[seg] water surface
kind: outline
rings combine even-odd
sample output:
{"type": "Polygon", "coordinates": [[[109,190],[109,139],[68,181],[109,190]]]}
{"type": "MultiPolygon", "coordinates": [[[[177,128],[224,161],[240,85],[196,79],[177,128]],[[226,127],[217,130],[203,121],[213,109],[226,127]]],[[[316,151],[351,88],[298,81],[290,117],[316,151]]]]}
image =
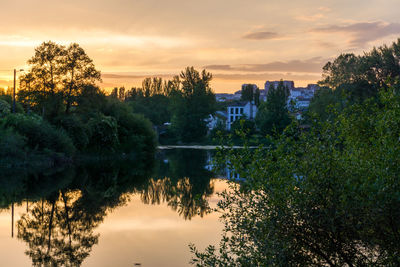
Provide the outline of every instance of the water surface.
{"type": "Polygon", "coordinates": [[[188,247],[188,243],[195,243],[200,249],[209,244],[216,244],[220,238],[222,226],[218,218],[219,214],[209,212],[209,206],[214,207],[219,199],[216,193],[225,189],[227,185],[225,180],[217,178],[215,174],[208,170],[211,152],[204,150],[186,150],[161,151],[155,159],[139,159],[127,161],[94,163],[37,173],[19,173],[3,174],[0,180],[0,266],[26,266],[46,264],[77,266],[152,266],[187,266],[191,256],[188,247]]]}

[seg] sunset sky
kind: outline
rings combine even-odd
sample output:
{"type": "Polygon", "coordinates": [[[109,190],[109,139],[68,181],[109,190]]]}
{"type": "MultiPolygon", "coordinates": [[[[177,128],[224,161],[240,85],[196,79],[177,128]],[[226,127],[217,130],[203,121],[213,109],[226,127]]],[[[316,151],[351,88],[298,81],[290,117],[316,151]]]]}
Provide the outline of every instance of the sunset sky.
{"type": "Polygon", "coordinates": [[[187,66],[193,66],[198,69],[205,68],[214,74],[212,85],[215,92],[231,92],[239,90],[242,83],[255,83],[262,88],[265,81],[281,79],[294,80],[299,87],[320,80],[322,66],[329,60],[344,52],[361,53],[381,44],[390,44],[400,36],[400,18],[398,10],[399,0],[279,0],[206,0],[202,1],[184,0],[70,0],[66,1],[48,0],[1,0],[2,20],[0,27],[0,87],[12,84],[12,69],[25,67],[26,61],[33,55],[35,47],[48,40],[63,44],[77,42],[84,48],[102,74],[104,89],[116,86],[139,86],[143,78],[149,76],[161,76],[167,78],[178,73],[187,66]]]}

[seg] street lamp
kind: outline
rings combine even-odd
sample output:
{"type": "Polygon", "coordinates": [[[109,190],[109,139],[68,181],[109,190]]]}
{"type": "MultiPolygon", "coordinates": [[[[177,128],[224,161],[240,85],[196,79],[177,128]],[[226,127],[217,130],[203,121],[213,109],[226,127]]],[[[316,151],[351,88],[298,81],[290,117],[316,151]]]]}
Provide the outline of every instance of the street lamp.
{"type": "MultiPolygon", "coordinates": [[[[14,80],[13,95],[13,100],[12,113],[15,113],[16,105],[15,99],[16,87],[16,76],[17,70],[15,68],[14,70],[14,80]]],[[[19,70],[18,71],[21,72],[25,70],[21,69],[19,70]]]]}

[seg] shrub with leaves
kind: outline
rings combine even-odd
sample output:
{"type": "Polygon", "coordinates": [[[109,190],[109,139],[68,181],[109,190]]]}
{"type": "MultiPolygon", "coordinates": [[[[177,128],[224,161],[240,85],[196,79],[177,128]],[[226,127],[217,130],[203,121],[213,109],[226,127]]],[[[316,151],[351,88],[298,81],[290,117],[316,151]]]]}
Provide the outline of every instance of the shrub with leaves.
{"type": "Polygon", "coordinates": [[[3,117],[4,117],[10,113],[11,107],[8,102],[5,101],[0,99],[0,118],[3,117]]]}
{"type": "Polygon", "coordinates": [[[89,120],[88,125],[90,130],[91,136],[89,143],[89,148],[94,150],[115,151],[119,145],[118,134],[118,126],[115,118],[101,114],[97,115],[89,120]]]}
{"type": "Polygon", "coordinates": [[[42,151],[44,150],[48,150],[56,152],[64,153],[68,155],[72,155],[75,151],[75,148],[71,139],[65,132],[64,130],[56,128],[46,121],[37,115],[11,114],[5,118],[4,123],[4,127],[13,129],[18,134],[26,139],[26,144],[30,149],[42,151]]]}
{"type": "Polygon", "coordinates": [[[274,145],[266,148],[261,147],[255,151],[247,149],[240,151],[220,150],[221,161],[227,161],[236,172],[247,179],[240,188],[234,183],[230,192],[223,193],[223,201],[219,203],[219,208],[223,213],[225,228],[219,249],[211,245],[202,253],[192,244],[191,249],[194,255],[191,263],[197,266],[400,266],[400,96],[392,89],[380,92],[379,98],[348,107],[344,112],[331,117],[329,121],[312,120],[311,131],[302,132],[294,125],[286,129],[285,133],[274,141],[274,145]]]}

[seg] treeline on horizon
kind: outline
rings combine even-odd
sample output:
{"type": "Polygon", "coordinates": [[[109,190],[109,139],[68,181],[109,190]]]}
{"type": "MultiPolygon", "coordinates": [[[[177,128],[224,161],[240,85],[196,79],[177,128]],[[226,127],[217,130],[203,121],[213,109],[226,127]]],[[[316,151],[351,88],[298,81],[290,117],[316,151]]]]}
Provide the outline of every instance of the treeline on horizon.
{"type": "Polygon", "coordinates": [[[154,125],[160,126],[167,121],[172,124],[161,137],[172,142],[189,142],[202,139],[207,133],[205,118],[214,112],[215,97],[209,85],[212,75],[204,70],[200,73],[192,67],[188,67],[172,80],[163,82],[161,78],[145,79],[143,89],[135,88],[126,92],[121,88],[108,94],[95,84],[101,80],[101,75],[83,49],[77,43],[66,47],[49,41],[44,43],[35,49],[35,55],[28,60],[29,70],[19,76],[20,87],[17,93],[17,101],[14,108],[11,94],[0,90],[0,148],[1,164],[10,167],[17,165],[39,165],[44,162],[54,165],[60,162],[70,162],[77,157],[98,156],[106,156],[111,154],[145,156],[153,155],[157,141],[154,125]]]}
{"type": "MultiPolygon", "coordinates": [[[[226,123],[220,123],[211,131],[207,130],[205,120],[212,114],[219,110],[224,112],[229,103],[216,103],[211,97],[201,98],[194,94],[185,108],[179,98],[181,90],[181,80],[191,76],[187,72],[175,77],[171,80],[165,80],[157,77],[144,79],[141,87],[136,87],[129,89],[122,87],[112,89],[111,96],[129,104],[135,113],[142,114],[158,127],[160,135],[160,142],[165,144],[188,143],[212,143],[219,144],[229,139],[236,144],[242,143],[242,135],[237,132],[245,132],[247,138],[251,140],[253,144],[262,143],[268,143],[264,136],[279,134],[283,132],[286,127],[296,120],[295,115],[299,110],[302,114],[302,118],[298,123],[304,128],[309,127],[311,118],[315,115],[324,120],[328,117],[327,106],[340,106],[340,111],[353,104],[362,102],[372,97],[377,97],[380,90],[386,88],[395,83],[399,72],[396,56],[399,52],[399,40],[390,46],[383,45],[361,55],[349,53],[341,55],[324,66],[322,80],[318,82],[320,88],[312,99],[309,108],[301,110],[295,108],[295,103],[288,103],[290,92],[282,83],[276,88],[269,88],[266,102],[259,102],[259,92],[249,85],[242,89],[242,101],[254,101],[258,108],[257,116],[253,121],[248,118],[237,120],[232,124],[231,131],[226,131],[226,123]]],[[[213,77],[210,76],[204,80],[209,88],[209,80],[213,77]]]]}
{"type": "MultiPolygon", "coordinates": [[[[67,47],[51,42],[45,42],[35,49],[35,55],[27,61],[31,70],[20,75],[20,89],[17,94],[16,114],[11,113],[13,103],[10,95],[0,91],[0,143],[3,159],[15,157],[26,160],[31,155],[48,157],[58,160],[65,160],[78,154],[89,153],[139,152],[143,150],[154,151],[158,135],[161,144],[196,144],[228,142],[241,143],[243,134],[254,143],[270,143],[265,135],[274,135],[282,133],[286,127],[296,120],[293,115],[296,111],[287,104],[289,90],[281,84],[276,88],[271,87],[268,93],[266,102],[254,101],[259,106],[255,121],[244,118],[233,123],[231,131],[227,132],[225,123],[220,123],[210,132],[207,127],[207,118],[218,110],[226,110],[226,103],[216,103],[214,94],[210,86],[212,75],[206,71],[199,72],[192,67],[188,67],[170,81],[155,77],[143,79],[142,88],[116,88],[108,95],[95,84],[101,80],[100,72],[95,68],[93,62],[78,44],[72,44],[67,47]],[[152,129],[156,125],[157,135],[152,129]]],[[[328,62],[323,69],[323,79],[319,83],[321,87],[312,100],[308,111],[303,111],[303,119],[297,123],[302,126],[309,126],[312,118],[316,115],[323,120],[328,117],[327,106],[340,106],[341,111],[348,106],[376,96],[381,88],[386,88],[395,82],[399,70],[394,55],[399,51],[399,40],[390,47],[384,46],[375,48],[361,56],[350,54],[342,54],[332,62],[328,62]]],[[[243,88],[242,100],[257,100],[258,93],[249,88],[243,88]]]]}
{"type": "Polygon", "coordinates": [[[210,86],[210,82],[212,78],[212,74],[204,70],[200,73],[192,67],[188,67],[171,80],[165,80],[157,77],[144,79],[142,83],[142,87],[134,87],[128,90],[123,87],[113,89],[110,96],[126,103],[131,107],[134,113],[142,114],[152,122],[157,128],[160,143],[165,144],[202,143],[207,141],[208,128],[206,119],[217,110],[217,106],[214,94],[210,86]]]}

